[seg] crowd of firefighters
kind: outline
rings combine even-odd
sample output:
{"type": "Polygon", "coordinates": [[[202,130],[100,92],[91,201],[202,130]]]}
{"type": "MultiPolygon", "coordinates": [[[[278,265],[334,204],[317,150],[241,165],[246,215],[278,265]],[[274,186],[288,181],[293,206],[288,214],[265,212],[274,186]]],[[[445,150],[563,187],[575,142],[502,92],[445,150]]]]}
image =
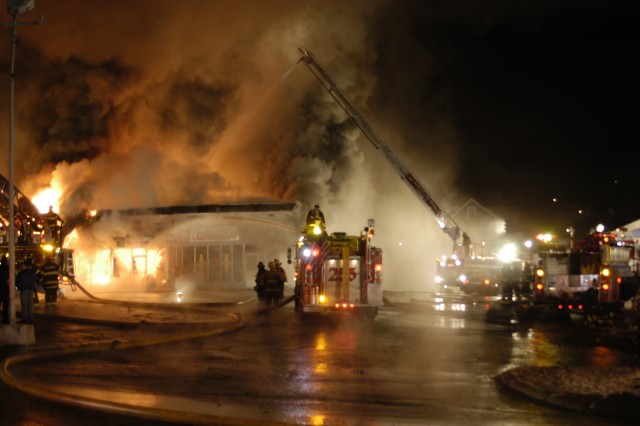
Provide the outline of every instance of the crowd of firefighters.
{"type": "MultiPolygon", "coordinates": [[[[59,288],[59,277],[60,267],[56,262],[54,253],[48,253],[43,256],[40,251],[34,253],[32,250],[16,254],[15,265],[15,289],[10,288],[10,261],[8,253],[0,253],[0,303],[2,307],[2,322],[7,325],[10,320],[9,306],[11,291],[15,291],[21,306],[21,322],[26,323],[33,323],[33,305],[39,305],[40,300],[38,294],[39,288],[44,294],[44,302],[47,307],[56,305],[59,288]]],[[[15,216],[15,228],[18,245],[31,246],[35,244],[33,237],[36,232],[43,235],[42,243],[50,243],[56,247],[60,247],[64,222],[51,205],[48,212],[42,216],[38,222],[34,222],[22,216],[18,210],[15,216]]]]}
{"type": "MultiPolygon", "coordinates": [[[[284,287],[287,280],[287,274],[281,263],[277,258],[265,265],[261,260],[257,266],[258,270],[256,274],[254,290],[256,291],[259,301],[263,302],[268,309],[277,306],[282,300],[284,296],[284,287]]],[[[325,217],[318,204],[317,204],[307,213],[306,222],[307,227],[316,226],[320,228],[320,236],[326,235],[326,226],[325,217]]],[[[310,230],[306,229],[302,232],[307,232],[310,230]]]]}
{"type": "Polygon", "coordinates": [[[269,308],[277,306],[283,298],[284,294],[284,286],[287,281],[287,275],[281,263],[278,259],[268,262],[268,270],[264,263],[260,261],[257,266],[258,270],[256,274],[254,291],[256,291],[259,301],[263,302],[269,308]]]}
{"type": "MultiPolygon", "coordinates": [[[[15,300],[20,300],[21,308],[21,322],[26,323],[33,323],[33,305],[39,305],[38,289],[41,288],[44,295],[44,302],[47,307],[56,305],[59,288],[59,265],[55,262],[54,255],[45,256],[44,262],[39,263],[29,256],[16,264],[15,292],[19,297],[15,300]]],[[[11,289],[9,287],[10,268],[8,256],[2,255],[0,259],[0,299],[2,306],[2,318],[3,324],[10,324],[9,306],[11,289]]]]}

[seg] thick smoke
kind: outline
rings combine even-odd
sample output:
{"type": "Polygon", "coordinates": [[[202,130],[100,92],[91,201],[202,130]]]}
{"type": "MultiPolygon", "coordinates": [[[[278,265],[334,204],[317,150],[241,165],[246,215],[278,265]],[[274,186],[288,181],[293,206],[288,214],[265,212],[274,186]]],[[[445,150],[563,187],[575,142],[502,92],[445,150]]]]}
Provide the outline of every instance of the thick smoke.
{"type": "MultiPolygon", "coordinates": [[[[433,64],[425,61],[423,68],[387,81],[394,64],[380,63],[376,51],[390,49],[390,43],[410,43],[399,35],[393,2],[377,1],[177,1],[163,0],[136,1],[38,0],[36,9],[21,20],[45,18],[43,25],[19,27],[16,61],[16,183],[25,194],[35,194],[55,181],[62,187],[61,214],[68,217],[86,209],[110,209],[277,200],[300,201],[303,213],[318,202],[327,216],[329,231],[359,232],[369,218],[376,218],[377,244],[385,250],[387,288],[431,286],[434,258],[449,250],[450,243],[437,227],[429,210],[419,202],[328,94],[299,60],[298,47],[308,47],[398,154],[444,204],[461,202],[448,188],[455,175],[455,129],[438,105],[445,93],[422,99],[421,111],[431,111],[430,117],[418,117],[416,99],[409,101],[407,86],[421,85],[433,64]]],[[[7,30],[0,41],[0,66],[7,68],[11,41],[7,30]]],[[[2,115],[7,116],[6,103],[2,103],[2,115]]]]}

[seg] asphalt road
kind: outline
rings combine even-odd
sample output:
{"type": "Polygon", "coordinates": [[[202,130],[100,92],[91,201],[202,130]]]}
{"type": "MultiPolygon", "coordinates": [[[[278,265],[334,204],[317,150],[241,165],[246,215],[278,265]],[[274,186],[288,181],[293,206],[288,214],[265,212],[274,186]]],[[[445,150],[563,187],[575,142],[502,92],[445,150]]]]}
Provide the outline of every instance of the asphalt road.
{"type": "MultiPolygon", "coordinates": [[[[3,425],[130,424],[132,416],[138,424],[190,424],[271,424],[372,425],[439,424],[582,425],[626,424],[612,419],[588,416],[536,404],[500,390],[493,377],[509,368],[528,365],[552,366],[557,365],[637,365],[637,354],[622,345],[604,345],[588,329],[555,322],[520,324],[509,321],[488,323],[483,303],[465,305],[454,299],[435,304],[432,295],[389,294],[394,303],[381,309],[375,320],[365,321],[350,317],[300,317],[290,304],[275,312],[263,313],[255,302],[240,306],[210,308],[209,321],[172,323],[147,321],[154,316],[139,315],[144,320],[116,327],[56,320],[55,316],[37,318],[36,326],[38,353],[58,349],[57,356],[48,355],[11,366],[11,374],[49,394],[64,395],[69,401],[47,402],[4,385],[0,389],[3,425]],[[235,312],[242,315],[243,325],[228,333],[215,333],[224,327],[224,312],[235,312]],[[151,342],[139,346],[131,342],[151,342]],[[125,416],[118,415],[124,406],[125,416]]],[[[1,355],[36,352],[36,348],[2,348],[1,355]]]]}

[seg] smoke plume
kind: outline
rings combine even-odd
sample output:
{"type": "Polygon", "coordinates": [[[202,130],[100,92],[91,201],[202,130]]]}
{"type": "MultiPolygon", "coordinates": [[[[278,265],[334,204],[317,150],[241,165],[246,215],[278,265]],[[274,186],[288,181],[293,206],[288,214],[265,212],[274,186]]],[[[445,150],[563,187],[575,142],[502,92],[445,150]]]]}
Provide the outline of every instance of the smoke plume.
{"type": "MultiPolygon", "coordinates": [[[[377,244],[385,250],[387,288],[424,288],[432,282],[434,257],[448,250],[450,243],[434,222],[430,211],[418,201],[301,62],[298,47],[308,47],[393,149],[446,206],[461,200],[448,189],[456,175],[456,130],[440,106],[447,94],[423,86],[434,63],[424,62],[421,67],[389,78],[394,64],[380,61],[379,54],[401,45],[404,52],[416,47],[397,30],[404,13],[395,9],[390,1],[184,1],[156,0],[140,1],[39,0],[34,10],[19,20],[46,18],[41,26],[19,26],[15,74],[16,184],[29,196],[56,182],[62,187],[61,214],[68,217],[86,209],[113,209],[279,200],[301,202],[303,213],[317,202],[327,217],[329,231],[359,232],[369,218],[376,218],[377,244]],[[422,100],[407,96],[412,89],[426,93],[422,100]]],[[[8,29],[0,41],[0,66],[8,70],[11,41],[8,29]]],[[[7,104],[2,102],[2,116],[8,116],[7,104]]],[[[7,75],[2,78],[3,87],[8,87],[7,75]]]]}

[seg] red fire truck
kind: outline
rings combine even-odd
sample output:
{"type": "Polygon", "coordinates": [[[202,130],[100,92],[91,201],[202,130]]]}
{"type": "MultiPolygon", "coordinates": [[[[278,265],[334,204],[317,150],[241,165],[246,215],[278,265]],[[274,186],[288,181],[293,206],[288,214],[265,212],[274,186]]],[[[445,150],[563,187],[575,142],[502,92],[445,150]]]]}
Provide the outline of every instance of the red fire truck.
{"type": "Polygon", "coordinates": [[[335,232],[329,235],[321,231],[316,233],[317,224],[310,224],[297,242],[294,262],[295,276],[295,301],[297,310],[304,313],[342,312],[363,314],[374,318],[379,307],[383,306],[382,287],[382,249],[372,246],[372,239],[374,235],[373,220],[369,220],[369,226],[364,228],[360,235],[348,235],[343,232],[335,232]]]}
{"type": "Polygon", "coordinates": [[[613,233],[594,232],[589,234],[574,248],[567,250],[551,250],[538,253],[540,260],[535,270],[534,299],[535,303],[548,305],[559,311],[582,314],[595,310],[606,313],[617,312],[623,307],[624,302],[634,296],[638,286],[638,265],[633,242],[620,240],[613,233]]]}

